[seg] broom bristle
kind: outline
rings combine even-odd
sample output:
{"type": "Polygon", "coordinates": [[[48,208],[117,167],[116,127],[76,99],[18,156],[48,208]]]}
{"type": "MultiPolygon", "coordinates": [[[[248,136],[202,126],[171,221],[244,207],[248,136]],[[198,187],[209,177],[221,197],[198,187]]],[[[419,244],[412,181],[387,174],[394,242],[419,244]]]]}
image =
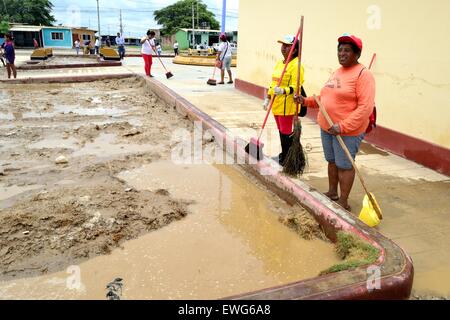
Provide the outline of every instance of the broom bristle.
{"type": "Polygon", "coordinates": [[[292,144],[287,154],[286,158],[284,162],[283,171],[286,175],[295,176],[302,175],[306,166],[307,161],[305,153],[300,141],[301,131],[301,127],[300,122],[296,121],[294,129],[294,135],[292,144]]]}

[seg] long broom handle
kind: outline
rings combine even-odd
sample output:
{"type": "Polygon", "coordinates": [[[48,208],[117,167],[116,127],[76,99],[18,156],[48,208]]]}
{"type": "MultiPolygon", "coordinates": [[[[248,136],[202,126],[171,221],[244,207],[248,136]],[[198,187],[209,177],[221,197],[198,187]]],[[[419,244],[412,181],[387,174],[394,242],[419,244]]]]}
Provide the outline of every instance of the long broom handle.
{"type": "MultiPolygon", "coordinates": [[[[300,29],[301,29],[300,34],[300,38],[298,46],[299,48],[298,64],[297,73],[297,80],[296,95],[299,96],[300,94],[301,73],[302,50],[303,44],[303,31],[304,21],[304,17],[302,14],[301,18],[300,29]]],[[[297,99],[296,104],[296,118],[298,122],[299,107],[299,103],[297,99]]]]}
{"type": "MultiPolygon", "coordinates": [[[[280,86],[284,76],[287,69],[287,67],[292,57],[295,47],[297,44],[299,36],[302,30],[302,26],[300,26],[296,35],[293,46],[291,48],[287,60],[286,58],[286,63],[283,70],[281,75],[278,81],[277,86],[280,86]]],[[[264,129],[267,123],[268,118],[270,113],[275,99],[275,95],[273,95],[270,102],[260,133],[258,137],[258,141],[260,140],[264,129]]]]}
{"type": "Polygon", "coordinates": [[[167,73],[168,71],[162,61],[158,54],[153,48],[152,46],[152,50],[155,54],[159,60],[161,64],[165,70],[167,73]]]}
{"type": "MultiPolygon", "coordinates": [[[[377,214],[379,219],[381,220],[382,219],[382,215],[376,203],[371,194],[368,190],[365,184],[364,180],[357,167],[352,157],[341,136],[337,134],[337,138],[341,146],[356,172],[365,191],[368,197],[372,204],[372,206],[377,214]]],[[[315,94],[314,98],[321,112],[329,123],[330,127],[334,125],[334,124],[328,113],[319,100],[315,94]]]]}
{"type": "Polygon", "coordinates": [[[375,59],[377,55],[375,52],[372,57],[372,59],[369,66],[369,70],[371,70],[372,67],[375,59]]]}

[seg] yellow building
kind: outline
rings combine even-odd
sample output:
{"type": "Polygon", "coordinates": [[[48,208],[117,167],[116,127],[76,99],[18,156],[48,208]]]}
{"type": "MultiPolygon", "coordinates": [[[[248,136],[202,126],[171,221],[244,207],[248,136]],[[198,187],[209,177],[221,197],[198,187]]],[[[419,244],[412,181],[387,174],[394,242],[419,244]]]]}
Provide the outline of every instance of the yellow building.
{"type": "Polygon", "coordinates": [[[93,47],[95,42],[95,36],[96,30],[92,30],[87,28],[72,28],[72,45],[78,39],[79,39],[83,47],[85,45],[86,41],[91,41],[90,46],[93,47]]]}
{"type": "Polygon", "coordinates": [[[364,47],[360,61],[368,67],[374,52],[378,55],[372,70],[376,79],[377,91],[378,128],[367,137],[367,141],[446,174],[450,176],[450,83],[447,77],[450,73],[450,43],[448,36],[450,32],[450,23],[447,16],[450,11],[450,0],[419,1],[381,0],[319,0],[315,1],[299,0],[287,0],[277,4],[272,1],[247,0],[240,1],[239,16],[239,27],[238,76],[236,88],[260,97],[264,95],[263,86],[268,86],[275,61],[281,57],[280,46],[275,40],[286,34],[295,34],[299,26],[301,14],[305,16],[303,62],[305,66],[305,88],[308,94],[318,94],[332,71],[339,67],[337,59],[337,37],[346,32],[354,34],[363,39],[364,47]]]}

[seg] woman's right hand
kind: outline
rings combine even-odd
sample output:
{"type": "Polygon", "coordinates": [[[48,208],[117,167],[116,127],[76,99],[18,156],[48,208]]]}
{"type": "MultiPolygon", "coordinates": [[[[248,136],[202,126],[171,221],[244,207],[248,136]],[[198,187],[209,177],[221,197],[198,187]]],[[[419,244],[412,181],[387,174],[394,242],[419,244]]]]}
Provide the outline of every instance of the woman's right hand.
{"type": "Polygon", "coordinates": [[[263,105],[263,110],[266,111],[267,111],[268,107],[270,103],[271,98],[270,97],[269,95],[268,97],[266,97],[264,101],[262,107],[263,105]]]}
{"type": "Polygon", "coordinates": [[[301,105],[303,105],[305,101],[305,98],[303,96],[294,94],[294,102],[299,103],[301,105]]]}

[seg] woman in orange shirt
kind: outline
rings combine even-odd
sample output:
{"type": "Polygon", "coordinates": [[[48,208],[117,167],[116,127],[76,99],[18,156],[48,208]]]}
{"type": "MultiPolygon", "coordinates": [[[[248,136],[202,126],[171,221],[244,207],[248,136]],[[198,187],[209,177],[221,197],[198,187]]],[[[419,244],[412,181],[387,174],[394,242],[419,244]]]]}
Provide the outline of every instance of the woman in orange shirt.
{"type": "MultiPolygon", "coordinates": [[[[373,110],[375,95],[375,81],[371,72],[358,62],[363,48],[362,40],[353,35],[345,34],[338,39],[338,59],[341,67],[333,73],[322,89],[319,98],[335,124],[331,128],[322,114],[318,113],[318,122],[321,128],[321,136],[325,157],[328,163],[328,170],[329,190],[324,194],[350,212],[351,209],[347,201],[352,188],[355,176],[355,172],[351,163],[347,158],[336,137],[337,135],[341,135],[354,160],[359,150],[360,144],[364,138],[369,122],[369,117],[373,110]],[[340,186],[340,197],[337,191],[340,186]]],[[[313,97],[305,98],[301,97],[295,97],[302,105],[312,108],[318,108],[313,97]]]]}

